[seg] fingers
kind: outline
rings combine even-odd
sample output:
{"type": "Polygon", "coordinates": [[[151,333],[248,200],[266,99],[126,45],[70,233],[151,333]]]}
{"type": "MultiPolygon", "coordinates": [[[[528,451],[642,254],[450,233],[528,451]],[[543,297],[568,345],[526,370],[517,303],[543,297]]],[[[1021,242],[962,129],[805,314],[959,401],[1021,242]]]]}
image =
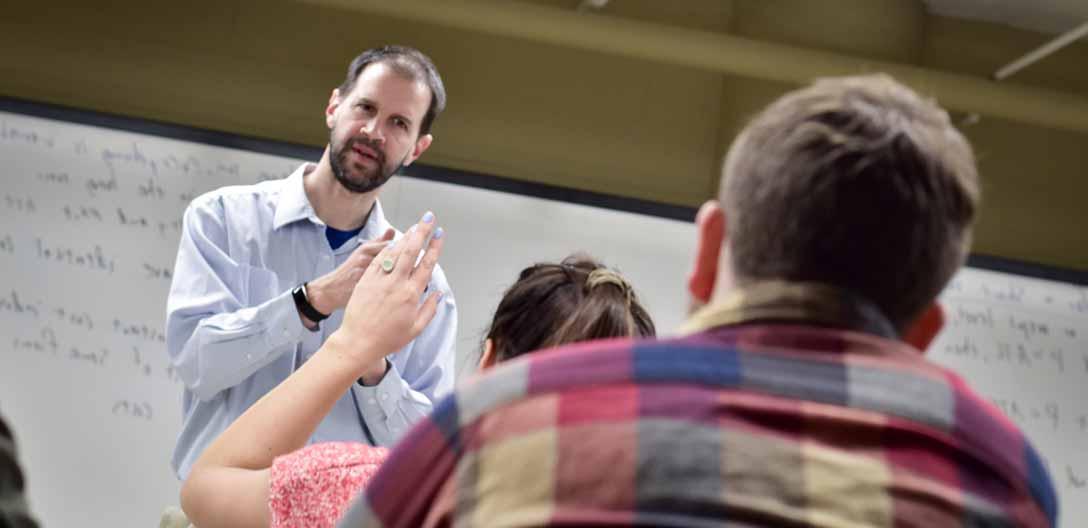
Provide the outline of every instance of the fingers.
{"type": "Polygon", "coordinates": [[[387,229],[379,239],[381,241],[387,242],[393,240],[395,236],[395,230],[391,227],[387,229]]]}
{"type": "Polygon", "coordinates": [[[363,260],[368,262],[384,248],[390,244],[390,240],[385,240],[383,234],[383,239],[379,240],[373,240],[362,244],[354,250],[352,259],[363,260]]]}
{"type": "Polygon", "coordinates": [[[436,220],[434,214],[428,210],[423,216],[403,238],[395,244],[396,250],[395,256],[397,260],[395,269],[392,273],[403,279],[411,275],[417,258],[426,242],[434,231],[436,224],[436,220]]]}
{"type": "Polygon", "coordinates": [[[434,234],[429,242],[427,250],[419,264],[413,272],[409,280],[418,291],[423,291],[429,282],[441,254],[445,242],[444,231],[441,227],[435,229],[434,234]]]}
{"type": "Polygon", "coordinates": [[[438,304],[442,296],[440,292],[432,292],[420,307],[415,321],[412,328],[412,336],[418,336],[432,320],[436,314],[438,304]]]}
{"type": "Polygon", "coordinates": [[[436,226],[435,216],[429,211],[403,237],[393,243],[383,242],[384,246],[373,257],[373,264],[367,268],[367,273],[384,273],[381,263],[387,259],[394,260],[394,270],[388,274],[399,280],[410,280],[409,284],[421,294],[428,282],[441,252],[444,231],[436,226]],[[415,269],[416,259],[426,244],[427,252],[421,260],[419,266],[415,269]]]}

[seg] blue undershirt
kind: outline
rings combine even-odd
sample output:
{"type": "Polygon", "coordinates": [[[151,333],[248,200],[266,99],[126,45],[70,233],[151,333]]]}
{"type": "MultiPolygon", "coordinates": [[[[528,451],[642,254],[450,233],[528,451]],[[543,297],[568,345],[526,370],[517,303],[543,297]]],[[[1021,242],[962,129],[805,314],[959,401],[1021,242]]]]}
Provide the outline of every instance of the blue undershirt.
{"type": "Polygon", "coordinates": [[[362,229],[362,226],[353,230],[345,231],[326,226],[325,235],[333,251],[336,250],[346,242],[358,235],[362,229]]]}

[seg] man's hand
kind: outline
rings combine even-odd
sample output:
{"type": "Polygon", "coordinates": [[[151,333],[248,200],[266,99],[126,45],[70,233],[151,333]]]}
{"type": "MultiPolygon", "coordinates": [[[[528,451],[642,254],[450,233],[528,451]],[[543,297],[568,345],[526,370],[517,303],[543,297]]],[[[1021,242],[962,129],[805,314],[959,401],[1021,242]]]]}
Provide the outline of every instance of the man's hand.
{"type": "Polygon", "coordinates": [[[389,244],[395,233],[391,227],[379,239],[367,242],[355,249],[345,262],[331,272],[325,275],[307,283],[306,290],[308,300],[318,312],[327,315],[345,307],[357,283],[377,254],[389,244]]]}

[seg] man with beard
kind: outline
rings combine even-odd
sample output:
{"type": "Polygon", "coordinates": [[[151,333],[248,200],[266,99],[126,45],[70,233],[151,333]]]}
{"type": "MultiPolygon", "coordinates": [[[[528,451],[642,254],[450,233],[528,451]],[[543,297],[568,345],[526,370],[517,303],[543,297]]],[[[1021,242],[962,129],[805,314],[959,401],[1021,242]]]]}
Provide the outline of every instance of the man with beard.
{"type": "MultiPolygon", "coordinates": [[[[352,288],[379,251],[398,235],[384,216],[378,197],[381,187],[398,169],[415,161],[431,144],[430,126],[446,104],[443,83],[431,60],[413,48],[386,46],[365,51],[350,64],[345,83],[333,91],[324,114],[331,138],[318,164],[304,164],[286,179],[247,186],[225,187],[196,198],[187,209],[167,309],[166,342],[171,361],[184,382],[183,426],[171,463],[182,480],[204,448],[242,412],[296,370],[319,348],[323,341],[339,327],[352,288]]],[[[390,445],[417,420],[430,412],[434,398],[452,389],[457,308],[442,270],[436,269],[427,290],[441,297],[436,316],[420,336],[403,349],[373,365],[337,403],[309,441],[353,441],[390,445]]]]}

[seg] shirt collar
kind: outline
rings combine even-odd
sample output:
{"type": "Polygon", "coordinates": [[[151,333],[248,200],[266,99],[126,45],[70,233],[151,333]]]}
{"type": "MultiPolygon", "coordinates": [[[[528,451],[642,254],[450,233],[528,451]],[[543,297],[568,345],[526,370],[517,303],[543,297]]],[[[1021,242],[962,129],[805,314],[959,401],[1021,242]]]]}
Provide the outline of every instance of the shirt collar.
{"type": "Polygon", "coordinates": [[[281,189],[273,222],[273,229],[277,230],[283,226],[304,219],[312,219],[322,224],[316,214],[306,195],[303,183],[303,176],[316,168],[316,164],[304,163],[297,168],[291,175],[286,178],[281,189]]]}
{"type": "MultiPolygon", "coordinates": [[[[303,181],[305,175],[317,168],[316,164],[310,163],[304,163],[285,179],[278,198],[273,223],[274,230],[299,220],[308,219],[319,225],[324,225],[314,210],[306,194],[303,181]]],[[[369,240],[381,236],[390,226],[385,216],[380,200],[375,200],[373,207],[362,229],[357,236],[360,240],[369,240]]]]}
{"type": "Polygon", "coordinates": [[[817,324],[864,332],[895,340],[898,334],[895,328],[876,305],[867,300],[840,289],[825,284],[778,281],[766,281],[749,285],[739,289],[723,300],[700,309],[690,317],[681,330],[685,334],[697,333],[719,327],[738,325],[760,321],[773,321],[817,324]]]}

